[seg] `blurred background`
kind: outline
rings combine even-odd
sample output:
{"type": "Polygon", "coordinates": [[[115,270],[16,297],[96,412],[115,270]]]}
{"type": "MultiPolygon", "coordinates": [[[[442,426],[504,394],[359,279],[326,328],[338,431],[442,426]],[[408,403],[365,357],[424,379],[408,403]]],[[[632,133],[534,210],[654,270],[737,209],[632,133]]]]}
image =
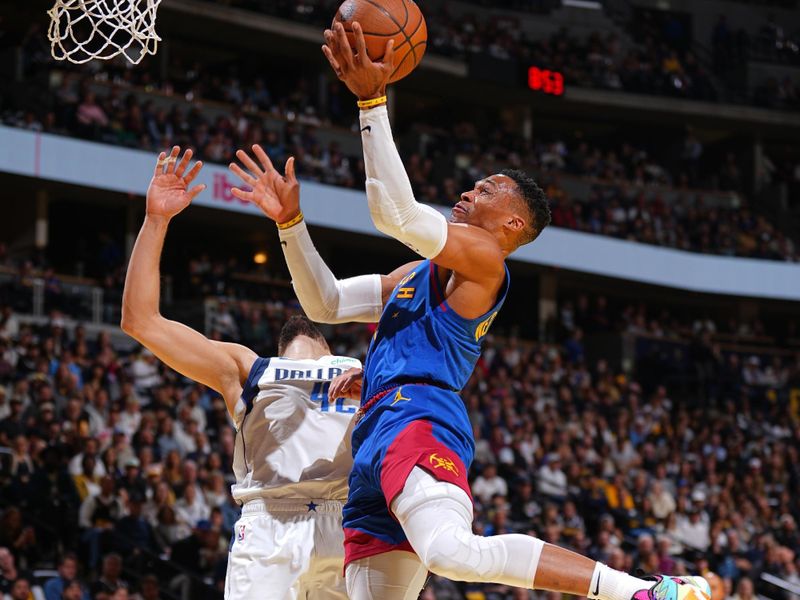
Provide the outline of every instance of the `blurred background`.
{"type": "MultiPolygon", "coordinates": [[[[419,200],[447,207],[478,179],[506,166],[535,174],[551,200],[554,222],[536,243],[511,257],[512,289],[463,397],[474,423],[477,451],[471,474],[478,533],[528,532],[628,571],[674,573],[715,571],[723,579],[727,599],[800,599],[800,143],[800,11],[796,0],[452,0],[419,0],[430,30],[427,53],[418,71],[392,89],[390,105],[397,141],[419,200]]],[[[366,211],[355,101],[333,76],[318,47],[338,3],[327,0],[164,0],[158,17],[159,53],[135,67],[120,59],[77,67],[50,59],[45,1],[0,4],[0,567],[0,593],[16,600],[221,599],[228,542],[239,509],[229,496],[233,434],[221,397],[167,369],[118,330],[125,264],[143,216],[143,197],[157,152],[174,144],[192,147],[206,162],[207,192],[173,222],[163,258],[163,311],[216,339],[238,341],[267,356],[276,352],[275,336],[285,317],[299,311],[271,222],[230,196],[227,165],[236,149],[260,142],[278,164],[294,154],[303,187],[303,205],[320,252],[339,276],[388,271],[413,256],[401,245],[375,234],[366,211]]],[[[558,595],[432,579],[422,597],[428,600],[556,599],[558,595]]],[[[373,330],[363,324],[325,328],[335,352],[363,358],[373,330]]]]}

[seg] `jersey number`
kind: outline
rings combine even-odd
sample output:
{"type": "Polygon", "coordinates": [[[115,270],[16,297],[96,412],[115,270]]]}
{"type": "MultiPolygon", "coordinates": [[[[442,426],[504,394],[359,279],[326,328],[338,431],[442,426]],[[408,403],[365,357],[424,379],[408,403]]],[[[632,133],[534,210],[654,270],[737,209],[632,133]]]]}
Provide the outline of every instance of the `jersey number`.
{"type": "MultiPolygon", "coordinates": [[[[315,383],[310,396],[312,401],[320,403],[320,410],[323,412],[329,412],[330,406],[328,395],[328,391],[330,386],[330,382],[319,382],[315,383]]],[[[350,414],[357,412],[355,406],[345,406],[344,404],[345,398],[337,398],[335,402],[335,412],[350,414]]]]}

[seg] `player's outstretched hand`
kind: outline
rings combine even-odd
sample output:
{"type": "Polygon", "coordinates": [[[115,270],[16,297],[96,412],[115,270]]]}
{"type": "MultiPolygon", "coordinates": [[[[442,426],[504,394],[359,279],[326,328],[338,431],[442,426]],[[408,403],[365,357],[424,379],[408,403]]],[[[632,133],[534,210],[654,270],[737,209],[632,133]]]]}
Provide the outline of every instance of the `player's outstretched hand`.
{"type": "Polygon", "coordinates": [[[170,219],[186,208],[198,194],[205,189],[206,185],[198,185],[188,189],[190,185],[202,168],[202,162],[198,161],[187,171],[194,151],[188,148],[179,161],[180,147],[174,146],[168,156],[165,152],[160,153],[146,196],[146,211],[148,216],[170,219]]]}
{"type": "Polygon", "coordinates": [[[361,100],[366,100],[375,98],[385,95],[387,84],[394,68],[394,40],[388,40],[384,57],[379,61],[373,62],[368,56],[362,28],[358,22],[353,22],[352,27],[356,46],[354,54],[349,42],[343,25],[338,22],[333,25],[333,29],[325,29],[324,34],[325,43],[322,47],[323,52],[331,65],[338,78],[361,100]]]}
{"type": "Polygon", "coordinates": [[[358,399],[361,397],[361,393],[363,380],[363,370],[360,368],[351,368],[346,371],[332,380],[329,388],[328,395],[329,399],[343,398],[358,399]]]}
{"type": "Polygon", "coordinates": [[[287,160],[284,177],[277,171],[263,148],[257,144],[252,146],[253,153],[260,162],[260,166],[244,150],[238,150],[236,156],[240,160],[247,170],[234,163],[229,164],[230,169],[250,190],[237,187],[232,188],[233,195],[242,200],[253,203],[260,208],[265,215],[277,223],[285,223],[295,218],[300,213],[299,200],[299,184],[295,176],[294,163],[294,156],[287,160]]]}

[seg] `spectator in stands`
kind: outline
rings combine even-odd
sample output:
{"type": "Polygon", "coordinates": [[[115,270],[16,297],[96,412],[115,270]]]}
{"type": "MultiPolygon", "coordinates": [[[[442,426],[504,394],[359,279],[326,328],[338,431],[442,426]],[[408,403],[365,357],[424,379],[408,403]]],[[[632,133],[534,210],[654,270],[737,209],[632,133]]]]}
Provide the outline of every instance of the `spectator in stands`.
{"type": "Polygon", "coordinates": [[[69,473],[73,476],[77,476],[85,474],[84,461],[85,457],[90,457],[94,459],[91,474],[96,477],[101,477],[105,475],[106,471],[102,461],[98,460],[98,440],[92,437],[86,437],[83,442],[83,451],[77,454],[70,459],[68,467],[69,473]]]}
{"type": "Polygon", "coordinates": [[[660,520],[666,519],[669,515],[675,511],[676,505],[675,500],[671,493],[666,489],[661,481],[653,481],[651,485],[651,489],[648,497],[654,516],[660,520]]]}
{"type": "Polygon", "coordinates": [[[13,441],[10,471],[10,475],[16,479],[23,487],[28,483],[35,470],[34,462],[30,454],[30,444],[28,438],[23,435],[17,435],[13,441]]]}
{"type": "Polygon", "coordinates": [[[189,600],[194,597],[193,592],[196,585],[192,577],[212,570],[221,557],[218,555],[216,539],[217,533],[213,530],[209,521],[205,520],[196,523],[190,536],[174,544],[171,551],[172,560],[178,565],[190,573],[186,575],[182,575],[173,580],[171,587],[180,589],[182,600],[189,600]]]}
{"type": "Polygon", "coordinates": [[[567,498],[567,478],[561,467],[561,457],[556,451],[547,455],[537,474],[538,480],[538,489],[539,493],[554,501],[561,502],[567,498]]]}
{"type": "Polygon", "coordinates": [[[135,594],[131,597],[131,600],[161,600],[160,586],[158,578],[153,575],[146,575],[140,579],[140,589],[139,593],[135,594]]]}
{"type": "Polygon", "coordinates": [[[0,597],[4,594],[11,593],[12,588],[17,580],[26,578],[27,574],[19,570],[16,565],[14,556],[7,547],[0,547],[0,597]]]}
{"type": "Polygon", "coordinates": [[[82,502],[79,512],[79,525],[82,531],[81,538],[88,548],[89,568],[93,570],[97,567],[103,547],[108,545],[109,533],[124,515],[124,508],[122,500],[116,492],[116,485],[114,479],[107,475],[101,479],[99,492],[89,496],[82,502]]]}
{"type": "Polygon", "coordinates": [[[73,480],[81,502],[82,502],[88,497],[100,493],[99,479],[95,474],[95,465],[97,461],[95,456],[89,455],[85,455],[82,460],[82,472],[78,475],[73,475],[73,480]]]}
{"type": "Polygon", "coordinates": [[[100,575],[97,580],[92,583],[90,589],[93,600],[112,600],[115,592],[121,588],[127,589],[129,587],[127,582],[121,578],[122,570],[122,559],[119,554],[111,553],[105,555],[102,562],[102,569],[100,575]]]}
{"type": "Polygon", "coordinates": [[[122,517],[116,524],[114,528],[114,545],[122,556],[136,560],[144,559],[144,555],[158,551],[152,529],[147,521],[142,515],[142,511],[144,499],[139,494],[133,494],[128,498],[127,509],[128,514],[122,517]]]}
{"type": "Polygon", "coordinates": [[[23,411],[24,409],[22,398],[13,395],[9,401],[9,413],[7,417],[0,422],[0,445],[6,446],[10,446],[13,439],[24,433],[23,423],[24,415],[23,411]]]}
{"type": "Polygon", "coordinates": [[[120,415],[118,427],[125,434],[128,439],[132,439],[135,433],[138,431],[142,416],[140,411],[139,400],[136,395],[131,395],[126,399],[124,411],[120,415]]]}
{"type": "Polygon", "coordinates": [[[76,120],[82,127],[82,132],[85,137],[95,138],[109,123],[108,117],[103,109],[97,102],[95,94],[91,91],[86,91],[82,100],[78,105],[76,116],[76,120]]]}
{"type": "Polygon", "coordinates": [[[64,600],[85,600],[88,596],[84,586],[76,580],[73,580],[65,583],[61,598],[64,600]]]}
{"type": "Polygon", "coordinates": [[[143,349],[140,353],[139,357],[134,361],[131,367],[131,371],[133,378],[135,391],[138,393],[145,393],[161,382],[161,378],[158,372],[157,362],[155,356],[148,349],[143,349]]]}
{"type": "Polygon", "coordinates": [[[655,572],[654,570],[657,566],[658,557],[656,551],[655,542],[652,535],[648,533],[641,533],[637,540],[636,553],[633,560],[634,571],[642,571],[648,573],[655,572]]]}
{"type": "Polygon", "coordinates": [[[156,517],[156,523],[153,527],[153,531],[156,544],[162,552],[168,552],[173,545],[179,541],[191,535],[191,527],[182,522],[179,522],[176,516],[175,510],[172,505],[163,505],[158,510],[156,517]]]}
{"type": "Polygon", "coordinates": [[[37,546],[37,538],[34,528],[24,522],[22,512],[17,506],[11,506],[4,511],[0,520],[0,547],[7,547],[15,556],[17,566],[24,568],[31,568],[39,558],[40,552],[37,546]]]}
{"type": "Polygon", "coordinates": [[[739,582],[736,588],[736,593],[733,595],[731,600],[755,600],[754,588],[752,580],[747,577],[743,577],[739,582]]]}
{"type": "MultiPolygon", "coordinates": [[[[759,578],[764,571],[793,582],[797,569],[799,508],[797,426],[791,419],[790,390],[800,382],[800,363],[787,352],[779,363],[768,358],[777,342],[758,342],[758,336],[775,336],[767,324],[732,322],[682,309],[680,314],[665,313],[657,304],[627,307],[610,299],[605,305],[601,321],[595,320],[595,302],[587,298],[561,302],[553,331],[559,344],[496,338],[486,351],[463,396],[477,431],[476,466],[484,471],[474,479],[477,531],[535,531],[579,549],[589,542],[592,557],[629,571],[635,561],[659,572],[683,573],[686,560],[696,561],[689,546],[707,537],[709,567],[728,579],[732,590],[744,576],[754,577],[761,597],[780,597],[759,578]],[[636,339],[658,344],[654,357],[637,358],[637,371],[623,372],[610,361],[571,363],[563,343],[578,327],[590,335],[628,332],[636,339]],[[669,362],[679,355],[692,362],[687,346],[699,321],[696,335],[709,335],[712,347],[725,338],[725,351],[714,355],[715,367],[705,375],[669,362]],[[561,510],[531,482],[553,453],[559,457],[566,481],[561,510]],[[720,380],[706,398],[696,397],[697,376],[720,380]],[[757,374],[753,375],[741,345],[760,348],[757,374]],[[655,552],[633,546],[644,532],[657,539],[655,552]],[[679,371],[686,379],[664,387],[665,376],[679,371]]],[[[133,480],[147,492],[144,530],[135,518],[130,527],[147,546],[147,530],[154,530],[152,547],[158,555],[177,550],[182,563],[199,565],[199,575],[214,580],[221,557],[219,529],[235,521],[238,510],[221,479],[233,453],[234,435],[218,399],[206,390],[184,383],[156,360],[154,371],[162,383],[141,393],[140,420],[129,441],[123,432],[113,432],[133,387],[129,368],[138,355],[103,343],[88,343],[90,361],[81,364],[76,348],[82,335],[59,327],[22,325],[10,345],[21,357],[14,376],[0,380],[24,415],[17,419],[43,498],[54,485],[58,501],[76,481],[63,468],[79,455],[98,455],[111,480],[124,482],[127,461],[135,455],[140,464],[133,480]],[[84,374],[83,399],[100,390],[107,394],[106,409],[97,410],[102,426],[113,434],[82,444],[54,418],[41,419],[39,403],[56,404],[63,411],[71,399],[52,386],[49,377],[50,360],[61,359],[68,348],[84,374]],[[204,434],[190,459],[181,456],[176,442],[172,451],[161,454],[156,429],[170,419],[196,420],[197,408],[207,408],[204,434]],[[209,511],[208,539],[203,538],[202,528],[176,522],[173,499],[192,497],[220,511],[209,511]],[[101,362],[103,373],[93,374],[93,364],[101,362]],[[60,449],[56,456],[47,453],[47,445],[60,449]],[[114,355],[100,362],[102,353],[114,355]]],[[[51,509],[27,490],[21,494],[6,471],[11,457],[0,462],[0,545],[8,546],[19,570],[45,566],[59,547],[89,552],[58,530],[37,536],[30,524],[51,509]]],[[[356,324],[335,329],[336,343],[356,355],[363,353],[372,331],[356,324]]],[[[279,293],[263,309],[265,327],[269,332],[291,306],[289,291],[279,293]]],[[[135,550],[121,549],[143,573],[152,572],[148,560],[161,567],[155,553],[140,561],[135,550]]],[[[436,581],[436,597],[463,598],[458,586],[436,581]]],[[[228,311],[238,324],[250,314],[239,301],[230,301],[228,311]]],[[[478,590],[505,599],[506,592],[478,590]]],[[[787,338],[792,325],[780,322],[787,338]]],[[[117,539],[111,539],[106,550],[116,549],[117,539]]],[[[204,596],[198,586],[190,598],[204,596]]]]}
{"type": "Polygon", "coordinates": [[[8,593],[10,600],[36,600],[32,590],[29,579],[21,577],[14,581],[8,593]]]}
{"type": "Polygon", "coordinates": [[[57,576],[48,580],[44,585],[43,589],[45,596],[45,600],[62,600],[63,597],[69,600],[90,600],[88,592],[78,578],[78,560],[76,554],[67,552],[61,559],[59,563],[57,576]]]}
{"type": "Polygon", "coordinates": [[[128,496],[138,496],[142,498],[146,497],[147,485],[142,476],[140,468],[141,464],[138,458],[131,452],[129,456],[124,461],[123,465],[124,469],[122,478],[118,479],[118,485],[120,490],[124,489],[128,496]]]}
{"type": "Polygon", "coordinates": [[[505,497],[508,493],[508,487],[506,481],[497,474],[497,466],[491,463],[484,466],[482,473],[475,479],[472,485],[472,491],[475,497],[478,498],[483,505],[489,505],[493,497],[497,495],[505,497]]]}
{"type": "Polygon", "coordinates": [[[210,512],[208,506],[202,498],[202,494],[198,492],[197,485],[187,484],[184,488],[184,496],[175,503],[175,510],[178,521],[191,528],[195,527],[199,522],[208,520],[210,516],[210,512]]]}
{"type": "Polygon", "coordinates": [[[702,513],[699,502],[692,502],[688,507],[686,513],[677,513],[677,528],[674,535],[677,541],[693,549],[704,551],[707,549],[710,543],[709,530],[709,525],[707,520],[702,513]]]}

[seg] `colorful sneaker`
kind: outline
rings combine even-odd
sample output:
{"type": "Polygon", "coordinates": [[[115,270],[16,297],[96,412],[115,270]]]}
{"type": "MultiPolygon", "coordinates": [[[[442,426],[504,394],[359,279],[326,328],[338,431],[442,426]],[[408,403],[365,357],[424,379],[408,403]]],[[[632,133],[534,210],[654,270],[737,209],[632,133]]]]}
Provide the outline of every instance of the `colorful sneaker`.
{"type": "Polygon", "coordinates": [[[710,600],[711,596],[710,586],[704,578],[699,576],[674,577],[659,575],[655,575],[650,578],[657,582],[653,587],[636,592],[631,600],[710,600]]]}

